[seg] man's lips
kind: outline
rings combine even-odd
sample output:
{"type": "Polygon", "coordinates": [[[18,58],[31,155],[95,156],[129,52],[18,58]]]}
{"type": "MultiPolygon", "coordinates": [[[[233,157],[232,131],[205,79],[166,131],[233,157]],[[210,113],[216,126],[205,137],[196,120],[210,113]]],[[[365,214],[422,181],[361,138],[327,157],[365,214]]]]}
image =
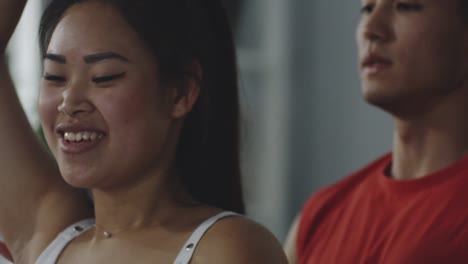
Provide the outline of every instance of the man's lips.
{"type": "Polygon", "coordinates": [[[393,63],[391,60],[382,56],[377,55],[373,54],[371,54],[367,56],[366,57],[361,64],[361,69],[362,67],[364,75],[369,75],[378,73],[391,66],[393,63]]]}
{"type": "Polygon", "coordinates": [[[367,56],[366,57],[362,63],[362,67],[370,67],[376,64],[389,65],[393,64],[391,63],[393,62],[389,59],[382,56],[371,54],[367,56]]]}

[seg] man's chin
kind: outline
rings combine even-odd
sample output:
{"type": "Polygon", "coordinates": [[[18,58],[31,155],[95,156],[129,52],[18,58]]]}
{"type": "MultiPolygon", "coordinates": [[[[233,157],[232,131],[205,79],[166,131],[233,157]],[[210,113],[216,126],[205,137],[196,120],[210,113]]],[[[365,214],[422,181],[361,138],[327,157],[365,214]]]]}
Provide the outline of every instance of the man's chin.
{"type": "Polygon", "coordinates": [[[425,104],[420,102],[419,100],[415,100],[409,96],[383,94],[379,94],[373,93],[374,94],[364,93],[364,98],[367,103],[376,107],[390,114],[395,117],[405,119],[412,118],[421,114],[421,112],[424,112],[425,104]]]}
{"type": "Polygon", "coordinates": [[[389,94],[386,94],[381,91],[373,90],[364,90],[363,93],[363,97],[366,102],[371,105],[381,108],[385,109],[390,106],[397,103],[398,99],[396,97],[389,94]]]}

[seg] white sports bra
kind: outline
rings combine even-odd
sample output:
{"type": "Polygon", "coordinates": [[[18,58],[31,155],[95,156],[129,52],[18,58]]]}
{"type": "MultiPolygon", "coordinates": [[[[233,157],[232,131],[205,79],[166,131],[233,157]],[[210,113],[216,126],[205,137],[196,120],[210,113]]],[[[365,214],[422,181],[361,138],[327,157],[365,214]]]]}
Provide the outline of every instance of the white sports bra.
{"type": "MultiPolygon", "coordinates": [[[[52,242],[41,254],[35,264],[55,264],[58,258],[66,246],[75,238],[90,229],[94,224],[94,219],[86,219],[70,226],[60,233],[52,242]]],[[[206,232],[214,223],[223,218],[230,216],[237,216],[238,214],[231,212],[222,212],[206,220],[201,224],[197,228],[183,246],[180,251],[173,264],[187,264],[189,263],[196,248],[201,239],[206,232]]]]}

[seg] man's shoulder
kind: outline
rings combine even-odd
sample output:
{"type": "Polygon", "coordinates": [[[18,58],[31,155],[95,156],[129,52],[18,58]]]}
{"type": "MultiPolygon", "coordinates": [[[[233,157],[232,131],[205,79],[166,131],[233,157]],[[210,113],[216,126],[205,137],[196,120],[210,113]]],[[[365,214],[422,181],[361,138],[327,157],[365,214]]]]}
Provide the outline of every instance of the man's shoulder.
{"type": "Polygon", "coordinates": [[[387,154],[372,162],[363,168],[335,183],[318,191],[308,199],[300,213],[300,218],[298,224],[297,245],[300,252],[304,252],[305,246],[309,244],[308,240],[312,238],[311,234],[315,232],[329,216],[341,217],[336,212],[341,208],[345,208],[348,203],[352,203],[358,199],[359,194],[366,194],[366,189],[373,188],[372,183],[378,181],[373,181],[377,176],[382,174],[382,170],[391,162],[391,154],[387,154]]]}
{"type": "Polygon", "coordinates": [[[327,205],[328,204],[334,204],[343,200],[348,195],[352,194],[354,190],[364,182],[372,178],[372,177],[376,177],[382,172],[382,168],[388,165],[391,161],[391,154],[387,154],[375,160],[359,170],[348,176],[327,187],[323,188],[311,196],[306,203],[303,210],[303,213],[306,212],[312,208],[319,208],[327,205]]]}

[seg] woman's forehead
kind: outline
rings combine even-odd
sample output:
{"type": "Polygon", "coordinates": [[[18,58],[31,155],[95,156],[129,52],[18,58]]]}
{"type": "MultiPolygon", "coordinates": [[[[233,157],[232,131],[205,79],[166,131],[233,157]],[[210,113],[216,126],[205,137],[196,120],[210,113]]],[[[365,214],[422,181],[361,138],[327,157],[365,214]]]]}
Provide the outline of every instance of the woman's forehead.
{"type": "Polygon", "coordinates": [[[76,4],[70,7],[65,13],[55,29],[48,47],[48,52],[59,54],[80,52],[83,55],[88,54],[111,51],[119,53],[131,53],[139,50],[143,44],[136,33],[115,8],[110,5],[97,2],[83,2],[85,3],[76,4]]]}

